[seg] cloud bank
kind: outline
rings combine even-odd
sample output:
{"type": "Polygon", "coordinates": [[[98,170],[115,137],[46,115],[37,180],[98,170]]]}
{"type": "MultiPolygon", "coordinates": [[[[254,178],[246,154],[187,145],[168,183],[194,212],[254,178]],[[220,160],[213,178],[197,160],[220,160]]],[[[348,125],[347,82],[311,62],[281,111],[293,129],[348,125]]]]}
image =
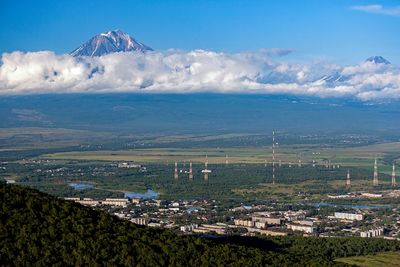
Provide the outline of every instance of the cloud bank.
{"type": "Polygon", "coordinates": [[[277,56],[288,54],[288,50],[276,49],[274,50],[262,50],[257,52],[231,54],[200,50],[186,52],[178,51],[139,53],[132,52],[116,53],[98,57],[75,58],[69,55],[58,55],[49,51],[4,53],[1,58],[0,75],[0,95],[34,94],[39,93],[129,92],[158,93],[185,93],[200,92],[286,94],[325,97],[353,97],[364,101],[379,100],[400,100],[400,67],[390,64],[378,64],[368,61],[357,65],[344,67],[336,65],[319,63],[299,64],[284,62],[277,56]]]}
{"type": "Polygon", "coordinates": [[[385,7],[381,5],[377,4],[373,4],[375,5],[367,5],[353,6],[352,9],[355,10],[370,13],[386,15],[391,16],[400,16],[400,6],[392,7],[385,7]]]}

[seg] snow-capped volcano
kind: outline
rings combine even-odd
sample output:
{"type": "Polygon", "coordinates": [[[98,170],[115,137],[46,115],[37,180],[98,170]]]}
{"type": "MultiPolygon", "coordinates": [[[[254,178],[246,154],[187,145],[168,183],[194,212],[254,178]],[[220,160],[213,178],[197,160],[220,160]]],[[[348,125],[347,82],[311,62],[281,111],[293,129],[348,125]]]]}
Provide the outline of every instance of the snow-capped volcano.
{"type": "Polygon", "coordinates": [[[141,52],[152,51],[153,49],[137,41],[133,38],[127,34],[119,30],[115,30],[104,33],[99,34],[95,36],[85,43],[70,53],[73,56],[100,56],[116,52],[138,51],[141,52]]]}
{"type": "MultiPolygon", "coordinates": [[[[315,82],[319,83],[323,83],[332,86],[342,84],[352,79],[352,77],[356,74],[346,74],[342,72],[344,71],[336,71],[331,74],[324,76],[315,82]]],[[[373,56],[368,58],[362,63],[360,64],[371,63],[376,64],[376,66],[382,68],[386,68],[390,67],[390,62],[381,56],[373,56]]]]}
{"type": "Polygon", "coordinates": [[[391,64],[390,62],[381,56],[373,56],[368,58],[364,61],[369,62],[371,62],[377,64],[391,64]]]}

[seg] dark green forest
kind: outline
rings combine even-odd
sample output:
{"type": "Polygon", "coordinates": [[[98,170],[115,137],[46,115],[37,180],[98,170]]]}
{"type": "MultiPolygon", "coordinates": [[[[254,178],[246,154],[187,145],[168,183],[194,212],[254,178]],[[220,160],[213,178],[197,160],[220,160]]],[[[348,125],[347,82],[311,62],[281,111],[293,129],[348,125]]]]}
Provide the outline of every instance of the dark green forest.
{"type": "Polygon", "coordinates": [[[335,258],[346,256],[372,254],[377,252],[400,250],[400,242],[378,239],[344,238],[305,238],[299,237],[255,238],[230,237],[209,239],[200,237],[178,235],[168,230],[156,229],[135,225],[129,222],[120,220],[104,212],[95,210],[42,193],[36,190],[14,185],[0,184],[0,265],[7,266],[153,266],[345,266],[335,262],[335,258]]]}

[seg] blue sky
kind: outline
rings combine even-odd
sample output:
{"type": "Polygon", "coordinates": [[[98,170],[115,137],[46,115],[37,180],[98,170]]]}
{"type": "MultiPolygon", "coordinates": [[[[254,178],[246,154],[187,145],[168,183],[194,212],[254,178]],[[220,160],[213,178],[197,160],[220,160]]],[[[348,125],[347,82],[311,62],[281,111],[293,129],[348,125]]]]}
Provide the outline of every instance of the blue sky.
{"type": "Polygon", "coordinates": [[[381,55],[395,63],[400,63],[400,1],[303,0],[259,1],[182,1],[163,0],[159,1],[146,0],[142,1],[78,1],[74,0],[64,1],[32,1],[0,0],[0,52],[52,50],[59,54],[68,53],[95,34],[114,29],[121,29],[146,44],[157,50],[175,48],[187,50],[200,49],[229,52],[249,51],[264,48],[289,48],[296,51],[291,57],[297,60],[329,60],[346,64],[359,62],[372,55],[381,55]]]}

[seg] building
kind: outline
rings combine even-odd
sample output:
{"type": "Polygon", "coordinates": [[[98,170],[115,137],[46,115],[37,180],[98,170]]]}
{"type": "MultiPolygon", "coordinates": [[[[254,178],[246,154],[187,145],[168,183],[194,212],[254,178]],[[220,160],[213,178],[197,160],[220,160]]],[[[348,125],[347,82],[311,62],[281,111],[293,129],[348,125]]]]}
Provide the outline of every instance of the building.
{"type": "Polygon", "coordinates": [[[63,199],[71,201],[76,201],[74,202],[80,201],[80,198],[70,197],[66,197],[63,199]]]}
{"type": "Polygon", "coordinates": [[[363,216],[362,214],[348,213],[339,212],[335,212],[334,215],[335,218],[339,219],[348,220],[352,220],[352,221],[356,220],[360,221],[363,220],[363,216]]]}
{"type": "Polygon", "coordinates": [[[123,199],[125,198],[120,199],[116,198],[107,198],[104,200],[100,201],[101,206],[102,205],[119,206],[125,206],[129,203],[129,199],[123,199]]]}
{"type": "Polygon", "coordinates": [[[131,198],[130,201],[132,204],[139,204],[141,201],[141,199],[139,198],[131,198]]]}
{"type": "Polygon", "coordinates": [[[169,207],[168,210],[174,212],[179,212],[180,208],[178,207],[169,207]]]}
{"type": "Polygon", "coordinates": [[[222,235],[226,234],[226,226],[220,225],[214,225],[205,224],[198,226],[199,227],[193,229],[193,232],[198,233],[210,233],[214,232],[218,234],[222,235]]]}
{"type": "Polygon", "coordinates": [[[256,221],[254,224],[255,227],[260,229],[265,228],[267,228],[268,224],[266,222],[262,222],[256,221]]]}
{"type": "Polygon", "coordinates": [[[289,224],[288,223],[287,228],[293,231],[301,231],[306,233],[310,233],[311,234],[315,232],[315,227],[307,225],[293,224],[289,224]]]}
{"type": "Polygon", "coordinates": [[[236,219],[235,218],[234,223],[237,226],[250,227],[254,227],[255,223],[254,221],[248,220],[244,220],[236,219]]]}
{"type": "Polygon", "coordinates": [[[180,227],[180,230],[183,232],[192,232],[193,230],[198,228],[198,225],[196,224],[192,224],[188,225],[185,225],[180,227]]]}
{"type": "Polygon", "coordinates": [[[373,229],[366,231],[360,232],[360,236],[366,238],[372,237],[376,237],[383,236],[383,232],[384,232],[383,228],[376,228],[378,229],[373,229]]]}
{"type": "Polygon", "coordinates": [[[85,199],[81,200],[80,199],[75,202],[82,204],[81,205],[91,206],[95,206],[100,204],[98,200],[94,200],[90,198],[83,198],[85,199]]]}
{"type": "Polygon", "coordinates": [[[271,236],[287,236],[287,233],[283,232],[272,231],[270,230],[260,229],[248,227],[249,228],[246,228],[249,233],[258,233],[262,235],[271,236]]]}
{"type": "Polygon", "coordinates": [[[162,227],[162,224],[161,223],[151,222],[150,224],[149,222],[147,226],[152,227],[157,227],[155,228],[162,227]]]}
{"type": "Polygon", "coordinates": [[[119,199],[120,198],[107,198],[104,200],[95,200],[91,198],[84,198],[82,199],[74,197],[66,197],[65,200],[73,201],[81,204],[82,205],[92,206],[101,205],[120,206],[125,206],[130,203],[139,203],[141,199],[131,199],[131,200],[123,198],[119,199]]]}
{"type": "Polygon", "coordinates": [[[314,222],[313,221],[305,220],[301,220],[299,221],[293,221],[294,224],[298,224],[302,225],[313,226],[314,222]]]}
{"type": "Polygon", "coordinates": [[[130,221],[135,224],[142,225],[148,225],[149,221],[149,219],[148,218],[144,218],[140,217],[141,218],[132,218],[130,221]]]}
{"type": "Polygon", "coordinates": [[[266,223],[268,225],[281,225],[283,221],[283,218],[278,218],[262,216],[253,216],[251,217],[253,222],[259,222],[266,223]]]}
{"type": "Polygon", "coordinates": [[[300,211],[288,211],[284,212],[284,218],[288,220],[286,221],[294,221],[301,220],[305,219],[306,215],[306,212],[302,210],[298,210],[300,211]]]}

